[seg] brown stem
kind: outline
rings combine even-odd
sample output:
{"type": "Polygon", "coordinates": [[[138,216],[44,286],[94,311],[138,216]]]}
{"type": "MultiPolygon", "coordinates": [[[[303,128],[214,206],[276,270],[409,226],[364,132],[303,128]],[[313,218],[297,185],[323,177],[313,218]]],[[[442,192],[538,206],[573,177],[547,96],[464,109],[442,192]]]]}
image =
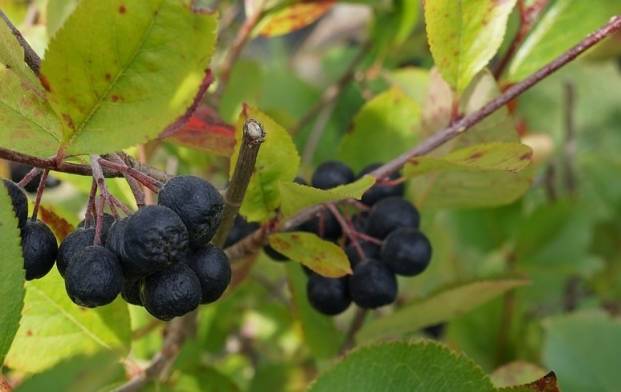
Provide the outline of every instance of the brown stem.
{"type": "Polygon", "coordinates": [[[130,176],[134,178],[146,187],[154,192],[158,192],[162,184],[158,180],[151,177],[135,169],[124,164],[114,162],[100,158],[99,163],[103,166],[116,170],[126,175],[130,176]]]}
{"type": "Polygon", "coordinates": [[[4,21],[12,32],[22,48],[24,49],[24,61],[31,69],[36,75],[39,75],[40,66],[41,60],[33,49],[24,38],[17,28],[13,25],[9,18],[6,16],[2,10],[0,10],[0,16],[4,21]]]}
{"type": "Polygon", "coordinates": [[[28,185],[42,170],[39,168],[33,167],[18,183],[17,185],[23,188],[24,187],[28,185]]]}
{"type": "Polygon", "coordinates": [[[344,355],[349,349],[353,347],[355,340],[355,336],[360,329],[364,324],[364,322],[368,313],[367,309],[357,308],[354,316],[349,327],[347,332],[343,343],[339,351],[339,355],[344,355]]]}
{"type": "MultiPolygon", "coordinates": [[[[141,185],[139,184],[137,180],[126,173],[123,174],[123,175],[131,190],[135,200],[138,208],[141,208],[145,206],[145,195],[141,185]]],[[[110,154],[110,159],[114,162],[121,164],[125,164],[125,163],[118,154],[110,154]]]]}
{"type": "Polygon", "coordinates": [[[133,331],[132,332],[132,340],[138,340],[147,335],[157,328],[164,325],[165,324],[161,321],[157,319],[154,319],[150,321],[150,322],[143,326],[133,331]]]}
{"type": "Polygon", "coordinates": [[[46,183],[49,172],[49,170],[44,170],[41,176],[37,190],[32,216],[32,220],[37,220],[39,208],[43,192],[45,188],[46,183]]]}
{"type": "Polygon", "coordinates": [[[356,236],[352,230],[351,227],[345,219],[341,214],[334,204],[329,203],[325,205],[341,226],[343,232],[349,239],[353,245],[361,259],[365,258],[364,252],[358,241],[356,236]]]}
{"type": "MultiPolygon", "coordinates": [[[[579,43],[522,81],[512,86],[497,98],[489,102],[477,111],[465,117],[445,128],[436,132],[415,147],[385,164],[369,174],[377,178],[383,178],[398,170],[413,158],[430,152],[447,142],[467,131],[473,126],[480,122],[512,100],[516,98],[543,79],[550,75],[608,36],[621,29],[621,16],[614,16],[609,22],[593,33],[587,36],[579,43]]],[[[254,251],[263,243],[258,241],[265,238],[264,234],[257,231],[226,250],[233,257],[241,257],[254,251]]],[[[319,212],[322,206],[313,206],[302,211],[282,224],[280,230],[287,230],[302,224],[319,212]]]]}

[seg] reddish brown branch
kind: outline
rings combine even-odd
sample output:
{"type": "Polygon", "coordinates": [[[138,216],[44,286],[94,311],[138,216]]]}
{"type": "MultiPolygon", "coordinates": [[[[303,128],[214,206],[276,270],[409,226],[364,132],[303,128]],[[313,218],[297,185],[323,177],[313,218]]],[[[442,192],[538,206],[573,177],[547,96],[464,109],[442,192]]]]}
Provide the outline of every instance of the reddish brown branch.
{"type": "Polygon", "coordinates": [[[2,10],[0,10],[0,18],[2,18],[9,28],[17,40],[24,51],[24,61],[31,69],[35,74],[35,75],[39,75],[40,66],[41,60],[37,54],[24,38],[17,28],[13,25],[9,18],[6,16],[2,10]]]}

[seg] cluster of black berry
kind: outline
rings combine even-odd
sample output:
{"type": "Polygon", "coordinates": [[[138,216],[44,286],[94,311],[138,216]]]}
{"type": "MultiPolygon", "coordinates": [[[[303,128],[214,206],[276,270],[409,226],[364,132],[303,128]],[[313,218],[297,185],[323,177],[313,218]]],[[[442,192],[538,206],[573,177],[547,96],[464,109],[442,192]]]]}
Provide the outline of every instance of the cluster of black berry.
{"type": "Polygon", "coordinates": [[[10,197],[15,215],[17,218],[21,237],[22,253],[24,264],[25,276],[27,280],[37,279],[46,275],[52,268],[57,255],[58,249],[56,238],[48,226],[44,223],[38,220],[28,219],[28,200],[25,194],[19,186],[13,182],[5,179],[3,183],[7,190],[10,197]]]}
{"type": "MultiPolygon", "coordinates": [[[[417,209],[409,202],[403,198],[405,190],[404,184],[399,181],[400,173],[394,173],[391,177],[374,185],[362,196],[363,209],[351,217],[352,226],[350,232],[354,234],[355,238],[344,237],[342,227],[334,215],[326,208],[313,218],[295,229],[315,233],[324,239],[336,242],[343,246],[352,267],[353,275],[341,278],[326,278],[305,268],[308,276],[307,293],[310,302],[317,311],[329,315],[336,315],[347,309],[352,301],[362,308],[371,309],[394,303],[398,289],[396,275],[412,277],[421,273],[428,267],[431,258],[432,248],[428,239],[419,229],[420,218],[417,209]]],[[[311,186],[322,189],[328,189],[349,183],[378,168],[379,163],[366,166],[357,177],[349,167],[339,161],[328,161],[319,166],[312,176],[311,186]]],[[[288,258],[268,246],[263,249],[269,257],[277,261],[284,261],[288,258]]],[[[300,178],[295,182],[304,183],[300,178]]],[[[249,227],[240,224],[240,228],[249,227]]]]}

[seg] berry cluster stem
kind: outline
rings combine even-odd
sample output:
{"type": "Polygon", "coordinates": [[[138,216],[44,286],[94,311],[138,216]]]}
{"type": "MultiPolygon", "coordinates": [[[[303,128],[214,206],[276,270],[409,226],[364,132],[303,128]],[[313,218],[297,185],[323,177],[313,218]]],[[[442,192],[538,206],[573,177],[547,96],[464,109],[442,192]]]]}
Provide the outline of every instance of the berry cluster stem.
{"type": "Polygon", "coordinates": [[[24,187],[28,185],[39,173],[41,173],[42,169],[35,167],[33,167],[18,183],[17,185],[23,188],[24,187]]]}
{"type": "Polygon", "coordinates": [[[45,169],[47,170],[44,170],[41,176],[37,190],[32,216],[32,220],[36,220],[38,216],[38,212],[43,192],[45,188],[46,183],[49,172],[49,170],[45,169]]]}

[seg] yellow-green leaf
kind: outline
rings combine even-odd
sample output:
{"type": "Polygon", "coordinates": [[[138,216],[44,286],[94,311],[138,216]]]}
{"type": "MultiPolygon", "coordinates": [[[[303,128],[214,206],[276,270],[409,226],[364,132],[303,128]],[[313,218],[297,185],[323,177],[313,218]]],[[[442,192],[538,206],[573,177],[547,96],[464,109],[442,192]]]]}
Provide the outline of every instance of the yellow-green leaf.
{"type": "Polygon", "coordinates": [[[250,106],[245,106],[240,115],[236,125],[236,145],[230,162],[230,173],[233,173],[239,153],[239,143],[242,137],[243,126],[247,118],[251,118],[257,121],[262,125],[265,132],[265,139],[260,147],[254,171],[247,189],[240,211],[250,221],[261,221],[270,217],[281,204],[279,185],[280,181],[291,181],[297,173],[300,159],[291,137],[286,130],[269,117],[257,109],[250,106]]]}
{"type": "Polygon", "coordinates": [[[360,199],[365,192],[375,183],[375,179],[370,176],[364,176],[354,182],[326,190],[314,188],[310,186],[302,185],[292,182],[280,182],[279,186],[282,204],[281,211],[285,217],[291,216],[305,208],[319,204],[347,199],[360,199]]]}
{"type": "Polygon", "coordinates": [[[289,5],[265,16],[257,29],[259,35],[266,37],[272,37],[287,34],[298,30],[304,28],[318,19],[331,9],[336,0],[317,0],[312,2],[302,2],[289,5]]]}
{"type": "Polygon", "coordinates": [[[24,299],[24,286],[25,274],[23,268],[23,261],[20,243],[21,241],[17,219],[14,214],[11,201],[5,187],[0,178],[0,247],[2,254],[0,258],[0,298],[3,298],[0,302],[0,366],[3,364],[5,356],[17,331],[24,299]]]}
{"type": "Polygon", "coordinates": [[[50,42],[41,66],[41,80],[46,88],[52,106],[64,123],[64,142],[68,154],[105,153],[147,141],[155,137],[187,110],[197,92],[209,63],[216,39],[217,15],[194,12],[183,0],[82,0],[50,42]]]}
{"type": "Polygon", "coordinates": [[[426,0],[425,5],[425,17],[429,44],[435,63],[444,78],[458,94],[463,92],[477,73],[484,68],[496,53],[502,43],[506,28],[508,18],[517,0],[426,0]]]}
{"type": "Polygon", "coordinates": [[[270,246],[280,253],[287,256],[291,260],[296,261],[304,265],[323,276],[330,277],[340,277],[352,273],[349,260],[343,250],[338,246],[331,242],[322,239],[313,233],[299,232],[272,233],[268,238],[270,246]]]}
{"type": "Polygon", "coordinates": [[[38,81],[35,75],[27,65],[24,60],[24,51],[6,23],[2,20],[0,20],[0,63],[13,71],[20,79],[28,81],[33,84],[38,84],[38,81]]]}
{"type": "Polygon", "coordinates": [[[26,285],[26,295],[19,329],[7,358],[7,366],[13,369],[28,372],[39,372],[52,366],[64,359],[69,358],[77,354],[89,354],[106,349],[122,357],[129,351],[131,336],[129,316],[125,302],[120,297],[112,304],[94,309],[81,308],[72,302],[65,291],[64,281],[57,272],[54,270],[43,279],[30,281],[26,285]]]}

